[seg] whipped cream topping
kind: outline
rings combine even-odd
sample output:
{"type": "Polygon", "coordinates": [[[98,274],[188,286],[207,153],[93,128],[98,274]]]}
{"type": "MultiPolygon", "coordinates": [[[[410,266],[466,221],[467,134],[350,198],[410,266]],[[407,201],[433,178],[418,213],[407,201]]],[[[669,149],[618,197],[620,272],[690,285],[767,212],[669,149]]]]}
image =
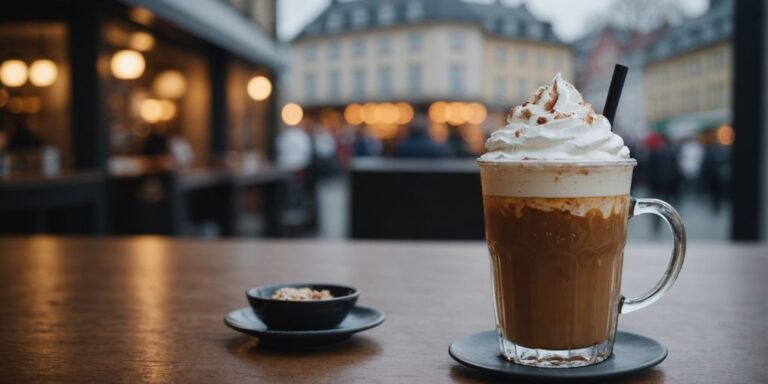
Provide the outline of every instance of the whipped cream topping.
{"type": "Polygon", "coordinates": [[[629,159],[629,151],[621,137],[611,132],[611,125],[603,115],[595,113],[590,103],[585,103],[579,91],[558,73],[551,82],[537,89],[532,98],[523,104],[513,108],[508,118],[506,126],[494,132],[486,142],[487,153],[480,157],[480,161],[515,161],[522,160],[607,161],[629,159]]]}

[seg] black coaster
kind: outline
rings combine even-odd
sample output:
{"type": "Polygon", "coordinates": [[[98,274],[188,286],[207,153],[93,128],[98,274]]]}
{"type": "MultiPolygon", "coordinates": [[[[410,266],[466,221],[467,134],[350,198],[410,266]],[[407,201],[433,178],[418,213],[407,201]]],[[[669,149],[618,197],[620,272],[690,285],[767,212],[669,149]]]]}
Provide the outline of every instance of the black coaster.
{"type": "Polygon", "coordinates": [[[288,331],[282,330],[271,330],[258,319],[250,307],[241,308],[229,313],[224,319],[225,324],[235,330],[259,338],[259,346],[278,349],[294,349],[321,348],[335,345],[348,339],[354,334],[380,325],[385,319],[384,312],[371,308],[357,306],[352,309],[347,317],[335,328],[320,330],[288,331]]]}
{"type": "Polygon", "coordinates": [[[466,366],[488,372],[511,377],[544,380],[578,380],[604,378],[628,375],[657,365],[667,357],[668,349],[656,341],[646,337],[626,332],[617,332],[612,356],[604,361],[595,365],[575,368],[542,368],[532,367],[516,364],[507,360],[500,355],[497,331],[485,331],[461,338],[453,342],[449,349],[449,353],[454,360],[466,366]]]}

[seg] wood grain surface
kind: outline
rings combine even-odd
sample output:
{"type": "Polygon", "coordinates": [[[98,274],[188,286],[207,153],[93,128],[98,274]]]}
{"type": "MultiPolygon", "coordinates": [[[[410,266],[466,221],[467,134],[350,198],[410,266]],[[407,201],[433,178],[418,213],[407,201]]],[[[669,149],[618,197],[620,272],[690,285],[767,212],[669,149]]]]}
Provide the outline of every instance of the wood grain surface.
{"type": "MultiPolygon", "coordinates": [[[[269,383],[463,383],[503,381],[465,368],[451,360],[446,350],[451,341],[467,334],[493,328],[488,258],[482,242],[396,242],[220,241],[170,240],[153,237],[108,239],[33,237],[29,238],[0,238],[0,381],[11,383],[31,382],[222,383],[258,382],[269,383]],[[322,281],[353,285],[363,289],[359,304],[385,310],[388,319],[382,326],[355,336],[351,341],[334,349],[297,353],[264,351],[258,347],[258,341],[227,328],[221,319],[229,311],[247,305],[244,295],[246,288],[271,282],[322,281]]],[[[631,383],[759,383],[768,381],[768,325],[768,245],[693,244],[677,286],[660,302],[647,309],[621,317],[619,328],[656,338],[670,349],[669,358],[659,366],[634,377],[612,382],[631,383]]],[[[668,244],[644,245],[629,245],[624,275],[625,293],[637,295],[657,281],[667,259],[668,244]]]]}

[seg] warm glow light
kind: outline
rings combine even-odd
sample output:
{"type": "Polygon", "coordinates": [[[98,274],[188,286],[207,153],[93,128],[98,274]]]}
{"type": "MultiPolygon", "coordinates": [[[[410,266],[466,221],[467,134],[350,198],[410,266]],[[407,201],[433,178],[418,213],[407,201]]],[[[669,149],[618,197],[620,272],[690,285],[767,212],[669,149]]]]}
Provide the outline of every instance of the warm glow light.
{"type": "Polygon", "coordinates": [[[149,123],[156,123],[162,120],[163,116],[163,103],[159,100],[149,98],[151,99],[146,99],[141,102],[139,110],[139,113],[142,119],[149,123]]]}
{"type": "Polygon", "coordinates": [[[289,103],[284,106],[282,110],[281,115],[283,120],[286,125],[293,126],[298,125],[302,121],[303,117],[303,111],[301,107],[297,104],[293,103],[289,103]]]}
{"type": "Polygon", "coordinates": [[[431,120],[436,123],[441,124],[447,122],[447,103],[438,101],[434,103],[429,107],[428,114],[431,120]]]}
{"type": "Polygon", "coordinates": [[[2,88],[0,88],[0,108],[3,107],[8,104],[10,97],[10,95],[6,89],[2,88]]]}
{"type": "Polygon", "coordinates": [[[161,112],[160,120],[167,121],[173,119],[176,115],[177,110],[176,105],[173,101],[167,100],[160,100],[161,112]]]}
{"type": "Polygon", "coordinates": [[[446,111],[446,120],[452,125],[461,125],[466,121],[464,116],[465,116],[464,110],[465,108],[464,104],[459,102],[453,102],[448,104],[446,111]]]}
{"type": "Polygon", "coordinates": [[[269,79],[263,76],[255,76],[248,82],[247,87],[247,92],[251,98],[257,101],[261,101],[267,99],[270,95],[272,91],[272,85],[269,79]]]}
{"type": "Polygon", "coordinates": [[[482,124],[487,118],[487,112],[486,108],[482,104],[475,102],[468,104],[467,108],[470,112],[468,117],[467,122],[471,124],[478,125],[482,124]]]}
{"type": "Polygon", "coordinates": [[[19,97],[11,97],[8,103],[8,109],[11,113],[15,114],[22,113],[24,110],[24,102],[23,98],[19,97]]]}
{"type": "Polygon", "coordinates": [[[141,53],[131,50],[121,50],[114,54],[111,59],[110,66],[113,76],[119,79],[138,79],[144,72],[146,65],[145,59],[141,53]]]}
{"type": "Polygon", "coordinates": [[[373,103],[365,103],[362,108],[362,116],[363,120],[366,124],[371,125],[378,124],[381,120],[381,110],[377,104],[373,103]]]}
{"type": "Polygon", "coordinates": [[[155,40],[153,36],[149,33],[145,32],[136,32],[130,35],[128,44],[130,48],[139,51],[143,52],[151,50],[155,44],[155,40]]]}
{"type": "Polygon", "coordinates": [[[380,119],[383,124],[395,124],[399,119],[399,111],[398,107],[394,104],[390,103],[384,103],[379,106],[380,113],[380,119]]]}
{"type": "Polygon", "coordinates": [[[397,104],[398,112],[399,110],[397,124],[405,125],[411,122],[414,116],[414,111],[412,107],[407,103],[401,103],[403,102],[397,104]]]}
{"type": "Polygon", "coordinates": [[[396,137],[399,131],[399,126],[392,124],[375,124],[367,127],[367,131],[373,136],[379,139],[390,139],[396,137]]]}
{"type": "Polygon", "coordinates": [[[0,65],[0,81],[5,85],[9,87],[19,87],[26,83],[28,76],[28,67],[22,60],[7,60],[0,65]]]}
{"type": "Polygon", "coordinates": [[[47,87],[54,83],[57,78],[58,72],[58,67],[53,61],[44,59],[34,61],[30,66],[29,73],[29,79],[32,84],[39,87],[47,87]]]}
{"type": "Polygon", "coordinates": [[[358,104],[349,104],[345,109],[344,113],[344,117],[347,122],[352,125],[359,125],[363,123],[362,112],[362,106],[358,104]]]}
{"type": "Polygon", "coordinates": [[[146,8],[137,7],[130,10],[130,18],[135,21],[141,24],[147,25],[151,23],[154,19],[154,14],[146,8]]]}
{"type": "Polygon", "coordinates": [[[180,71],[171,69],[162,72],[155,77],[153,84],[153,89],[157,96],[170,99],[177,99],[183,96],[187,89],[187,82],[185,77],[180,71]]]}
{"type": "Polygon", "coordinates": [[[23,112],[32,114],[40,112],[42,109],[42,101],[39,97],[35,96],[29,96],[21,99],[22,103],[22,110],[23,112]]]}
{"type": "Polygon", "coordinates": [[[444,142],[448,139],[449,130],[445,124],[431,124],[429,128],[429,134],[432,139],[438,142],[444,142]]]}
{"type": "Polygon", "coordinates": [[[718,142],[722,145],[729,146],[733,144],[735,137],[735,133],[733,127],[729,125],[725,124],[717,128],[716,134],[718,142]]]}

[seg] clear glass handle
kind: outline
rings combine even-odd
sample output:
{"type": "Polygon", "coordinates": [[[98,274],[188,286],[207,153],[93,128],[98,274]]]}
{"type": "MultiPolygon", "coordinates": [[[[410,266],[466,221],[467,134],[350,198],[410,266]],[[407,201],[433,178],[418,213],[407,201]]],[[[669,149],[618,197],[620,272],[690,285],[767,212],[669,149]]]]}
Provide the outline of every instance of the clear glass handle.
{"type": "Polygon", "coordinates": [[[686,247],[686,234],[682,219],[675,209],[669,204],[663,201],[655,199],[639,199],[631,198],[632,217],[644,214],[654,214],[661,217],[668,225],[673,234],[674,244],[669,264],[664,274],[657,284],[647,292],[638,298],[627,299],[623,297],[620,307],[620,314],[630,313],[648,306],[656,302],[671,288],[678,276],[684,262],[686,247]]]}

